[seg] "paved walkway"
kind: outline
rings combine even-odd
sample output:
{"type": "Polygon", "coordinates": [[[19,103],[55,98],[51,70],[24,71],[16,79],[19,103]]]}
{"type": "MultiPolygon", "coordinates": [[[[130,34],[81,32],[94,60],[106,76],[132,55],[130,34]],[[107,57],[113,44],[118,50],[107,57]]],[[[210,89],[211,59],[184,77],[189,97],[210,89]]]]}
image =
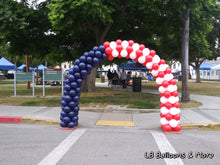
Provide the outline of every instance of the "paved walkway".
{"type": "MultiPolygon", "coordinates": [[[[86,108],[81,108],[79,115],[79,120],[80,126],[85,127],[98,127],[96,122],[109,121],[120,121],[119,124],[123,124],[120,126],[130,126],[142,129],[157,129],[160,125],[160,120],[159,109],[129,109],[123,106],[110,105],[105,108],[90,107],[86,108]]],[[[201,102],[203,104],[200,108],[181,109],[181,119],[180,124],[185,128],[199,128],[204,127],[210,129],[220,129],[220,108],[219,104],[220,100],[220,97],[215,97],[198,95],[190,95],[191,99],[201,102]]],[[[41,124],[59,124],[59,121],[61,109],[60,107],[44,107],[10,106],[6,106],[0,105],[0,122],[21,122],[41,124]]],[[[142,89],[142,92],[157,94],[159,94],[158,90],[142,89]]],[[[107,87],[107,83],[98,83],[95,85],[100,86],[107,87]]]]}

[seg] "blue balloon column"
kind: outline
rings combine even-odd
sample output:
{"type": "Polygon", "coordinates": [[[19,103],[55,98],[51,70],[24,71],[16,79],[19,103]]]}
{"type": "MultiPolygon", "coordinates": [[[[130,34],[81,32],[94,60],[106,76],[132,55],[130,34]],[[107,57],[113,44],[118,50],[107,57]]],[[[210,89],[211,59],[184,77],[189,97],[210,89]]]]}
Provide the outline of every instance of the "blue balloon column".
{"type": "Polygon", "coordinates": [[[103,60],[107,60],[108,56],[105,53],[105,47],[102,45],[98,46],[93,47],[93,48],[90,52],[85,52],[80,58],[75,60],[75,65],[69,71],[69,73],[65,82],[64,90],[61,103],[62,109],[60,119],[61,121],[60,126],[64,128],[73,128],[77,126],[78,124],[79,105],[78,107],[79,103],[81,91],[81,87],[83,82],[86,78],[88,74],[90,74],[93,67],[97,67],[97,66],[105,61],[103,60]]]}

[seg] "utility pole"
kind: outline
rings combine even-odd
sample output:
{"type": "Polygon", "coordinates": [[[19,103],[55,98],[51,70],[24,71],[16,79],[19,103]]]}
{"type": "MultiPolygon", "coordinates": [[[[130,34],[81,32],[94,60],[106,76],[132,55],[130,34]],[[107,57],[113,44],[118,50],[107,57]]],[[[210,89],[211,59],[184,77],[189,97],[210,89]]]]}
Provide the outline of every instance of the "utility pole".
{"type": "Polygon", "coordinates": [[[181,67],[182,73],[182,94],[181,101],[186,103],[190,101],[190,98],[188,90],[188,86],[189,70],[189,31],[190,13],[190,9],[188,6],[185,15],[185,17],[183,25],[182,38],[182,63],[181,67]]]}

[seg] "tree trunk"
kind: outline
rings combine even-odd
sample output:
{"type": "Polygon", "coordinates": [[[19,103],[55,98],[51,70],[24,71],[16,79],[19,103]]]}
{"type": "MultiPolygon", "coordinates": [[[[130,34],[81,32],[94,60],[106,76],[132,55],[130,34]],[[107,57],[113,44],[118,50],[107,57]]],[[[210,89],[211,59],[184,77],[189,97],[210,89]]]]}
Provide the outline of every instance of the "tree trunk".
{"type": "MultiPolygon", "coordinates": [[[[26,72],[29,72],[29,68],[28,55],[26,55],[26,72]]],[[[30,89],[30,81],[27,81],[27,85],[26,88],[29,89],[30,89]]]]}
{"type": "Polygon", "coordinates": [[[197,67],[195,67],[196,75],[196,83],[201,83],[200,72],[200,65],[196,64],[198,65],[194,65],[197,67]]]}
{"type": "Polygon", "coordinates": [[[188,7],[185,14],[185,17],[183,25],[182,38],[182,66],[182,94],[181,101],[184,102],[189,102],[190,100],[190,98],[188,90],[188,86],[189,70],[189,30],[190,12],[190,8],[188,7]]]}

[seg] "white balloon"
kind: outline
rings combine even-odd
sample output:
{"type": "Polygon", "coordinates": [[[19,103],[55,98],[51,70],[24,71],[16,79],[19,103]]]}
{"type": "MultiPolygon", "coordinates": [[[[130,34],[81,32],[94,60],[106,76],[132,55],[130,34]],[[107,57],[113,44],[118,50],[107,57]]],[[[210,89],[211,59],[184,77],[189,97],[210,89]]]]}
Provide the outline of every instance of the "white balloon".
{"type": "Polygon", "coordinates": [[[159,67],[159,71],[165,71],[167,67],[166,66],[165,64],[161,64],[159,67]]]}
{"type": "Polygon", "coordinates": [[[116,49],[117,45],[118,44],[114,41],[112,41],[110,42],[110,46],[112,49],[116,49]]]}
{"type": "Polygon", "coordinates": [[[152,69],[152,67],[153,63],[151,62],[150,62],[146,64],[147,69],[152,69]]]}
{"type": "Polygon", "coordinates": [[[116,57],[120,54],[119,53],[115,48],[112,52],[112,56],[115,57],[116,57]]]}
{"type": "Polygon", "coordinates": [[[164,104],[169,101],[168,100],[167,98],[163,96],[163,97],[160,98],[160,102],[164,104]]]}
{"type": "Polygon", "coordinates": [[[136,54],[133,50],[133,52],[131,52],[130,57],[131,59],[135,59],[136,58],[136,54]]]}
{"type": "Polygon", "coordinates": [[[160,57],[157,55],[156,54],[153,58],[152,62],[155,63],[159,63],[160,61],[160,57]]]}
{"type": "Polygon", "coordinates": [[[122,44],[122,46],[125,50],[127,48],[129,44],[127,40],[123,40],[121,46],[122,44]]]}
{"type": "Polygon", "coordinates": [[[150,54],[150,50],[148,48],[144,48],[143,51],[143,56],[148,56],[150,54]]]}
{"type": "Polygon", "coordinates": [[[160,121],[161,124],[164,125],[170,123],[165,119],[167,118],[161,118],[160,121]]]}
{"type": "Polygon", "coordinates": [[[161,83],[165,80],[164,79],[159,77],[156,79],[156,83],[160,85],[161,84],[163,84],[161,83]]]}
{"type": "Polygon", "coordinates": [[[165,114],[169,113],[169,111],[166,107],[162,107],[160,110],[161,113],[165,115],[165,114]]]}
{"type": "Polygon", "coordinates": [[[127,50],[123,49],[121,52],[121,56],[124,57],[126,57],[128,54],[127,50]]]}
{"type": "Polygon", "coordinates": [[[164,79],[167,81],[171,81],[169,80],[173,79],[173,75],[171,74],[165,74],[164,79]]]}
{"type": "Polygon", "coordinates": [[[170,113],[171,115],[175,115],[180,113],[180,109],[178,108],[173,107],[170,109],[170,113]]]}
{"type": "Polygon", "coordinates": [[[177,87],[178,86],[174,85],[174,90],[177,91],[177,87]]]}
{"type": "Polygon", "coordinates": [[[175,97],[177,103],[179,101],[179,97],[177,97],[179,96],[175,97]]]}
{"type": "Polygon", "coordinates": [[[161,87],[160,85],[159,90],[160,93],[164,93],[167,89],[162,86],[161,87]]]}
{"type": "Polygon", "coordinates": [[[144,56],[142,56],[138,58],[138,62],[142,64],[146,61],[146,57],[144,56]]]}
{"type": "Polygon", "coordinates": [[[178,124],[178,123],[175,119],[171,119],[169,122],[169,125],[173,128],[175,128],[178,124]]]}
{"type": "Polygon", "coordinates": [[[139,44],[137,43],[135,43],[132,45],[133,51],[137,51],[139,48],[139,44]]]}
{"type": "Polygon", "coordinates": [[[168,101],[172,104],[174,104],[176,101],[176,97],[172,96],[170,97],[169,97],[168,101]]]}
{"type": "Polygon", "coordinates": [[[175,89],[174,85],[169,85],[167,88],[168,91],[170,92],[174,92],[175,90],[175,89]]]}
{"type": "Polygon", "coordinates": [[[155,78],[158,74],[158,70],[152,70],[152,74],[155,78]]]}

